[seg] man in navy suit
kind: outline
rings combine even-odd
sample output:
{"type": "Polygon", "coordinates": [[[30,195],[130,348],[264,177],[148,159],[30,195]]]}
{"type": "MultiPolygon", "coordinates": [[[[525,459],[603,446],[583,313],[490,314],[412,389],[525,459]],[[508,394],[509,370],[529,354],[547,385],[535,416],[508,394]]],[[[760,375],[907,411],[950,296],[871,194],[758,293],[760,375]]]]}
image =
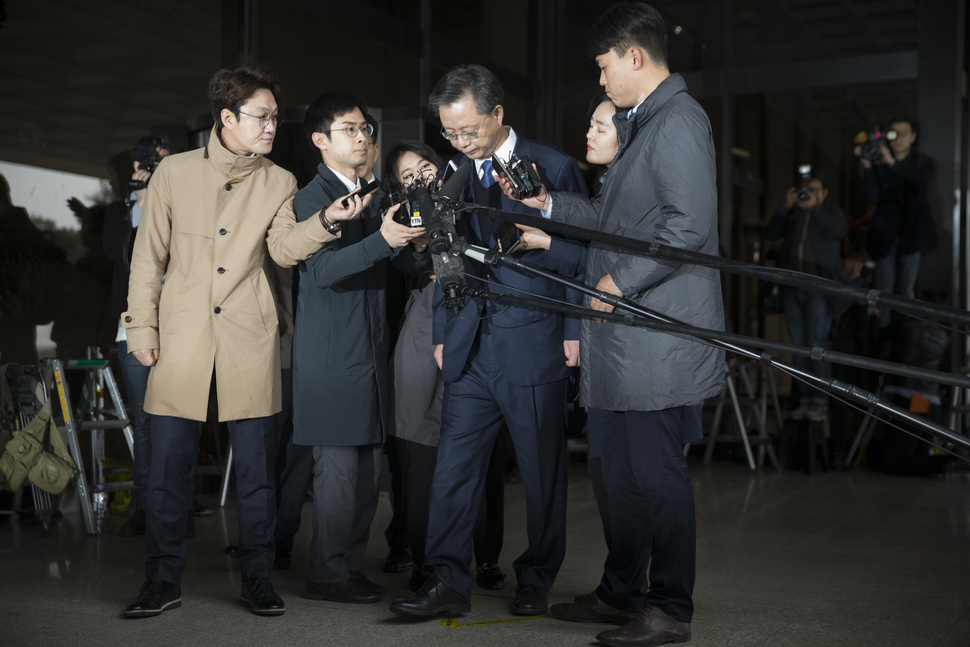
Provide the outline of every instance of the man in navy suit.
{"type": "MultiPolygon", "coordinates": [[[[539,615],[547,612],[547,597],[565,553],[566,469],[565,446],[567,377],[570,366],[578,366],[578,321],[536,309],[501,306],[470,297],[457,315],[445,310],[441,290],[437,291],[433,337],[434,351],[445,385],[438,459],[432,487],[425,569],[428,579],[415,598],[394,601],[390,610],[403,615],[432,616],[441,613],[463,613],[470,610],[472,533],[490,452],[504,420],[510,431],[527,498],[528,548],[513,564],[518,584],[511,610],[516,615],[539,615]]],[[[564,191],[587,192],[576,161],[561,152],[542,143],[528,141],[503,123],[504,90],[496,77],[480,65],[454,67],[437,83],[429,98],[429,107],[441,120],[443,134],[461,154],[453,159],[456,165],[471,163],[475,166],[464,190],[463,200],[497,208],[533,214],[540,213],[504,196],[490,167],[493,154],[506,161],[512,152],[535,163],[542,181],[564,191]]],[[[486,268],[467,261],[465,282],[494,291],[534,295],[578,304],[579,298],[551,282],[504,267],[486,268]]],[[[497,250],[501,223],[483,211],[464,211],[455,227],[473,243],[497,250]]],[[[576,243],[554,238],[550,251],[528,251],[521,259],[555,270],[568,265],[562,258],[578,259],[584,250],[576,243]]]]}

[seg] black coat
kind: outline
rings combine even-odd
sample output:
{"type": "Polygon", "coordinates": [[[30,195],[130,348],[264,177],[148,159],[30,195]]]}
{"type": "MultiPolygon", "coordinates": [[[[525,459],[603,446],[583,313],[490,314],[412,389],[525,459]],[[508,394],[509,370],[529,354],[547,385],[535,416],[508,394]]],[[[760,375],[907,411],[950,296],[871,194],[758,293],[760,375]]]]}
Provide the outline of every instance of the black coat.
{"type": "Polygon", "coordinates": [[[935,225],[927,197],[927,193],[934,169],[933,160],[925,155],[912,153],[892,166],[877,164],[863,173],[863,182],[868,202],[877,204],[870,222],[866,243],[867,249],[874,259],[880,259],[887,255],[893,242],[898,239],[900,243],[898,253],[929,252],[936,248],[937,241],[935,225]]]}
{"type": "MultiPolygon", "coordinates": [[[[302,445],[325,446],[359,446],[385,442],[389,415],[389,334],[386,316],[386,285],[387,263],[392,257],[403,270],[410,271],[426,262],[426,255],[418,254],[411,245],[392,251],[379,231],[382,217],[376,206],[381,199],[378,193],[360,218],[342,224],[341,235],[299,265],[299,284],[293,348],[294,442],[302,445]]],[[[317,176],[293,199],[297,221],[305,221],[349,191],[329,168],[320,163],[317,176]]]]}

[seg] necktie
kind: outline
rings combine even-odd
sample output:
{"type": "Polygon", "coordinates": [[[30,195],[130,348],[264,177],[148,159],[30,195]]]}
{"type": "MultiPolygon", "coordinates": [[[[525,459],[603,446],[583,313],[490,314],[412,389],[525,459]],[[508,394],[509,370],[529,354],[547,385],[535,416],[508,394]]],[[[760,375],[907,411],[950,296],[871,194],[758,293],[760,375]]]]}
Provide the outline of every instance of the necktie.
{"type": "Polygon", "coordinates": [[[483,174],[481,179],[482,185],[486,188],[488,188],[497,182],[492,172],[492,163],[491,159],[487,159],[482,164],[482,170],[483,174]]]}

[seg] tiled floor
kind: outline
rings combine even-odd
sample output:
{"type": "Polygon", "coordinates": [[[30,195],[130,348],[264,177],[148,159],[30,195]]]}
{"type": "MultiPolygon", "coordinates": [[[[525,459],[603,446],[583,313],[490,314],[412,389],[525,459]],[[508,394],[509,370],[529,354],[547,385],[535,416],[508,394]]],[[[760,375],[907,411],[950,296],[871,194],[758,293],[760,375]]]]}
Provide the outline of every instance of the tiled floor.
{"type": "MultiPolygon", "coordinates": [[[[698,518],[698,573],[692,646],[924,646],[967,647],[970,643],[970,482],[894,477],[863,470],[818,474],[757,472],[727,461],[705,467],[691,459],[698,518]]],[[[40,523],[33,519],[0,521],[0,645],[7,647],[111,645],[461,645],[590,645],[603,626],[572,624],[548,618],[513,618],[506,609],[514,582],[502,596],[476,589],[471,613],[450,624],[439,619],[416,623],[391,615],[386,608],[391,599],[405,595],[407,574],[391,575],[380,572],[386,550],[381,533],[390,513],[386,498],[381,503],[365,565],[369,577],[389,587],[383,604],[347,605],[306,600],[300,596],[307,559],[308,526],[301,532],[292,570],[274,574],[275,585],[288,604],[284,617],[258,618],[237,604],[240,582],[237,565],[220,551],[226,543],[235,543],[235,514],[231,506],[211,517],[196,518],[197,534],[189,543],[189,564],[183,584],[183,607],[153,619],[124,620],[120,613],[142,583],[143,541],[116,536],[123,519],[112,518],[103,537],[86,536],[79,513],[67,512],[48,538],[42,538],[40,523]]],[[[577,468],[570,483],[567,557],[550,599],[563,602],[596,586],[605,550],[590,483],[577,468]]],[[[507,571],[525,542],[522,485],[509,484],[504,567],[507,571]]]]}

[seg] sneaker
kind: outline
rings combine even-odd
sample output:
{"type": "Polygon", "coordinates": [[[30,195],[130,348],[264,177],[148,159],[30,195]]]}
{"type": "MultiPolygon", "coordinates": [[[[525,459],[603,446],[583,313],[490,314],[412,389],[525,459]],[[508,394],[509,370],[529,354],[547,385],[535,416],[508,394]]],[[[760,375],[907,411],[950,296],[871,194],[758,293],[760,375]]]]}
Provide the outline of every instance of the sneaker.
{"type": "Polygon", "coordinates": [[[800,421],[806,419],[809,409],[809,405],[805,404],[801,404],[795,409],[790,411],[789,416],[790,420],[800,421]]]}
{"type": "Polygon", "coordinates": [[[138,618],[156,616],[169,609],[175,609],[181,607],[181,594],[179,585],[159,580],[149,580],[144,583],[138,596],[125,610],[125,616],[129,618],[138,618]]]}

